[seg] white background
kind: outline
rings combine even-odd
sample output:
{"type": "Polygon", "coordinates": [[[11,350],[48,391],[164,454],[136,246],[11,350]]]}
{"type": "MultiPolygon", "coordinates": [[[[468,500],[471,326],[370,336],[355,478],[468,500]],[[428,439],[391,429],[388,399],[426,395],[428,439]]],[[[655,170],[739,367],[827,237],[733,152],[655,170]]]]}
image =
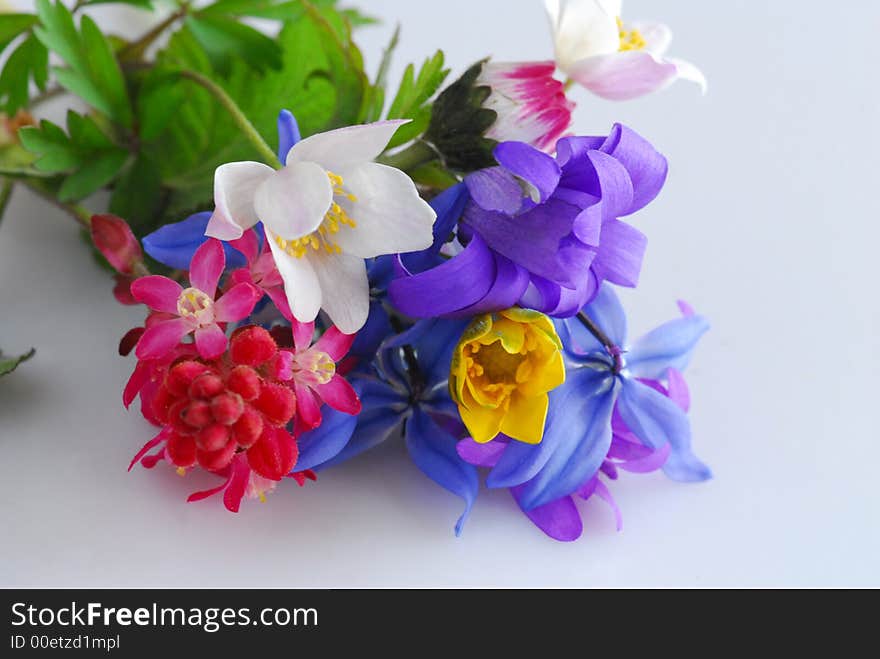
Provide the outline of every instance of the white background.
{"type": "MultiPolygon", "coordinates": [[[[627,1],[624,17],[665,20],[675,31],[672,54],[698,62],[711,81],[705,99],[687,82],[640,101],[613,105],[576,90],[578,132],[597,135],[621,120],[648,137],[671,159],[671,174],[665,192],[635,220],[651,239],[641,288],[625,296],[636,332],[673,316],[675,299],[683,296],[714,322],[690,370],[697,452],[713,467],[717,479],[704,485],[678,485],[658,476],[625,477],[612,489],[625,514],[625,531],[616,534],[609,510],[599,501],[584,505],[585,535],[577,544],[555,544],[531,525],[504,491],[483,492],[460,540],[451,533],[461,502],[419,474],[397,442],[323,476],[304,490],[287,483],[263,505],[249,501],[238,516],[226,513],[218,499],[186,505],[185,496],[216,481],[208,475],[180,478],[170,469],[124,471],[131,456],[153,433],[137,413],[123,411],[119,394],[134,363],[115,354],[118,337],[141,319],[138,311],[116,306],[107,276],[92,263],[69,219],[18,189],[0,231],[0,345],[9,352],[37,346],[37,357],[0,384],[0,585],[181,586],[758,586],[880,585],[880,497],[875,470],[880,463],[876,259],[880,239],[878,97],[873,44],[880,29],[880,5],[873,3],[627,1]]],[[[547,59],[552,51],[538,0],[447,1],[370,0],[362,5],[388,22],[359,34],[370,67],[374,67],[396,21],[405,27],[393,81],[404,65],[444,47],[456,72],[489,53],[502,60],[547,59]]],[[[127,33],[140,33],[143,13],[122,12],[127,33]]],[[[121,14],[100,13],[102,27],[121,14]]]]}

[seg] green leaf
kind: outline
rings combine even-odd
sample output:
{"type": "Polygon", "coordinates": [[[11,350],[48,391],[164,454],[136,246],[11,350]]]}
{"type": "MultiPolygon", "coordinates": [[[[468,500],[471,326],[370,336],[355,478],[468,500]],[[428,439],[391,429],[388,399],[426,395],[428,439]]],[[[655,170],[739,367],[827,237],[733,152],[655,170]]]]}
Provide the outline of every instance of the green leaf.
{"type": "Polygon", "coordinates": [[[22,363],[28,360],[34,356],[36,350],[32,349],[25,354],[15,357],[6,357],[0,350],[0,377],[11,373],[22,363]]]}
{"type": "Polygon", "coordinates": [[[0,14],[0,53],[18,36],[37,23],[38,19],[35,15],[27,14],[0,14]]]}
{"type": "Polygon", "coordinates": [[[387,114],[387,119],[412,119],[411,123],[401,127],[392,140],[388,148],[392,148],[402,145],[423,134],[428,127],[431,117],[431,99],[448,76],[449,70],[444,68],[444,53],[438,50],[434,56],[425,60],[417,76],[413,63],[406,68],[397,94],[392,102],[387,114]]]}
{"type": "Polygon", "coordinates": [[[129,155],[126,151],[114,150],[110,151],[99,152],[90,164],[80,169],[65,180],[59,192],[59,200],[66,203],[84,198],[92,194],[116,178],[129,155]]]}
{"type": "Polygon", "coordinates": [[[232,18],[207,16],[199,17],[189,16],[186,20],[186,25],[208,54],[215,69],[224,74],[229,73],[233,59],[241,59],[256,70],[261,71],[267,68],[280,69],[282,62],[281,49],[275,41],[258,31],[232,18]]]}
{"type": "Polygon", "coordinates": [[[34,35],[30,35],[15,48],[0,73],[0,106],[7,114],[12,115],[19,109],[26,106],[29,101],[29,85],[32,80],[41,90],[45,89],[48,76],[48,50],[34,35]]]}
{"type": "Polygon", "coordinates": [[[103,4],[125,4],[140,8],[147,10],[153,10],[153,4],[152,0],[84,0],[79,4],[82,6],[87,6],[103,4]]]}
{"type": "Polygon", "coordinates": [[[43,177],[51,175],[34,167],[35,156],[26,149],[16,143],[12,143],[0,147],[0,176],[19,178],[22,177],[43,177]]]}
{"type": "Polygon", "coordinates": [[[161,209],[165,202],[160,172],[158,166],[146,157],[141,155],[123,173],[117,183],[110,202],[110,212],[120,217],[125,218],[136,234],[140,234],[143,227],[149,229],[151,220],[161,209]]]}
{"type": "MultiPolygon", "coordinates": [[[[220,0],[213,4],[198,11],[196,15],[205,16],[245,16],[283,21],[296,21],[306,13],[305,3],[301,0],[220,0]]],[[[337,0],[312,0],[311,4],[315,7],[323,10],[332,8],[337,0]]]]}
{"type": "Polygon", "coordinates": [[[121,69],[109,42],[92,19],[87,16],[82,17],[80,33],[76,28],[72,14],[60,1],[53,5],[49,0],[37,0],[37,7],[41,25],[34,28],[34,33],[43,45],[60,56],[70,68],[54,70],[61,85],[119,124],[129,128],[132,123],[132,110],[121,69]]]}

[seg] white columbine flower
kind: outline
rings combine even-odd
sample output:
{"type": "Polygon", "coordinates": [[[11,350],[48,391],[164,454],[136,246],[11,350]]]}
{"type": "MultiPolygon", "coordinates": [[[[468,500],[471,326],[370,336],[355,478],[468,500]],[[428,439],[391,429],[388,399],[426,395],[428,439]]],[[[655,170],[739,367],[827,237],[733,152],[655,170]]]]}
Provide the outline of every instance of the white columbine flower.
{"type": "Polygon", "coordinates": [[[557,65],[568,76],[600,97],[612,100],[629,100],[663,88],[679,78],[697,82],[705,93],[706,81],[699,69],[691,63],[664,56],[673,35],[665,24],[647,22],[626,24],[621,19],[622,0],[545,0],[554,35],[557,65]]]}
{"type": "Polygon", "coordinates": [[[403,121],[389,121],[349,127],[314,135],[296,144],[287,155],[286,164],[280,171],[258,162],[235,162],[220,166],[215,172],[215,210],[205,234],[224,240],[236,240],[246,230],[262,220],[294,317],[301,322],[313,322],[322,307],[340,331],[352,335],[364,326],[369,312],[369,287],[364,259],[425,249],[433,243],[432,228],[437,214],[419,195],[412,180],[400,170],[373,162],[383,151],[403,121]]]}

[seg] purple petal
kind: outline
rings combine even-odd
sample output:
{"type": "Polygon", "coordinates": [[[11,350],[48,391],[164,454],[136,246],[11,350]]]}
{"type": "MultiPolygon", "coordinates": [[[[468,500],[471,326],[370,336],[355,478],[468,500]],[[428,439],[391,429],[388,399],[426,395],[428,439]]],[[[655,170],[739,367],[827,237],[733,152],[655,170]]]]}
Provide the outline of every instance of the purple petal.
{"type": "Polygon", "coordinates": [[[633,185],[633,200],[627,214],[633,213],[647,205],[658,195],[664,184],[668,173],[668,164],[666,158],[655,149],[649,142],[627,127],[617,123],[600,150],[614,157],[626,168],[633,185]]]}
{"type": "Polygon", "coordinates": [[[690,392],[686,381],[682,373],[674,368],[669,368],[667,372],[668,392],[668,397],[674,402],[686,413],[689,411],[691,403],[690,392]]]}
{"type": "Polygon", "coordinates": [[[616,528],[619,533],[623,528],[623,520],[621,511],[607,486],[597,480],[595,494],[605,501],[612,509],[615,516],[616,528]]]}
{"type": "Polygon", "coordinates": [[[495,281],[496,273],[495,259],[485,243],[479,236],[475,235],[466,249],[460,254],[441,265],[424,272],[392,281],[389,287],[390,300],[401,313],[414,318],[428,318],[444,316],[479,302],[490,290],[495,281]]]}
{"type": "Polygon", "coordinates": [[[603,152],[594,150],[585,152],[582,157],[566,166],[560,185],[585,192],[600,199],[602,217],[606,220],[613,219],[626,214],[633,205],[633,184],[626,168],[615,158],[603,152]]]}
{"type": "Polygon", "coordinates": [[[647,238],[641,232],[629,225],[618,220],[611,220],[604,223],[601,230],[600,245],[593,267],[599,279],[608,281],[621,286],[630,287],[637,287],[644,255],[647,245],[647,238]]]}
{"type": "Polygon", "coordinates": [[[466,318],[494,311],[505,310],[515,305],[529,285],[529,273],[523,268],[515,264],[505,257],[495,254],[496,276],[491,288],[482,299],[470,306],[449,316],[455,318],[466,318]]]}
{"type": "Polygon", "coordinates": [[[537,190],[539,197],[537,201],[544,202],[552,195],[559,183],[561,172],[560,166],[554,158],[524,142],[511,141],[499,144],[494,151],[494,155],[498,163],[512,174],[527,182],[537,190]]]}
{"type": "Polygon", "coordinates": [[[671,445],[666,443],[663,447],[651,452],[646,456],[641,458],[620,463],[618,466],[621,470],[633,473],[652,473],[662,468],[666,462],[671,452],[671,445]]]}
{"type": "Polygon", "coordinates": [[[468,463],[478,467],[494,467],[507,447],[509,443],[498,441],[494,441],[483,444],[476,443],[472,438],[466,438],[459,441],[456,448],[459,456],[468,463]]]}
{"type": "Polygon", "coordinates": [[[512,488],[511,493],[521,509],[532,522],[548,536],[558,541],[567,542],[575,541],[582,535],[583,525],[580,515],[572,498],[568,496],[559,499],[548,504],[527,510],[520,501],[522,488],[512,488]]]}
{"type": "Polygon", "coordinates": [[[522,209],[524,194],[522,188],[512,175],[499,166],[477,171],[467,176],[465,182],[472,200],[483,209],[487,211],[495,211],[513,216],[522,209]]]}
{"type": "Polygon", "coordinates": [[[284,164],[289,152],[301,139],[300,131],[296,120],[293,114],[287,110],[282,110],[279,114],[277,122],[278,138],[279,142],[278,157],[281,163],[284,164]]]}

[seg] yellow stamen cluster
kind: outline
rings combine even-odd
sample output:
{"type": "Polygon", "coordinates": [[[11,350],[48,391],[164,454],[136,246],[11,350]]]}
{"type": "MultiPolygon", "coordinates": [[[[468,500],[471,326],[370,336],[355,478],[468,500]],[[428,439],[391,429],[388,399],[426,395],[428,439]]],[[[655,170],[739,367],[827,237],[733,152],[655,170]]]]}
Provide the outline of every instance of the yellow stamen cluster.
{"type": "Polygon", "coordinates": [[[342,250],[333,238],[343,227],[356,228],[357,223],[338,202],[337,198],[342,198],[353,203],[357,202],[356,196],[345,190],[343,177],[328,171],[327,175],[331,184],[334,198],[321,224],[316,231],[300,238],[289,240],[279,236],[275,237],[276,244],[289,255],[298,258],[303,258],[310,250],[319,251],[323,250],[328,254],[339,254],[342,250]]]}
{"type": "Polygon", "coordinates": [[[617,18],[617,22],[619,31],[620,42],[620,46],[619,50],[622,52],[643,50],[648,45],[640,31],[636,29],[626,30],[621,18],[617,18]]]}
{"type": "Polygon", "coordinates": [[[201,290],[194,288],[188,288],[183,291],[178,298],[177,305],[178,314],[182,317],[193,317],[197,318],[213,307],[213,299],[201,290]]]}

